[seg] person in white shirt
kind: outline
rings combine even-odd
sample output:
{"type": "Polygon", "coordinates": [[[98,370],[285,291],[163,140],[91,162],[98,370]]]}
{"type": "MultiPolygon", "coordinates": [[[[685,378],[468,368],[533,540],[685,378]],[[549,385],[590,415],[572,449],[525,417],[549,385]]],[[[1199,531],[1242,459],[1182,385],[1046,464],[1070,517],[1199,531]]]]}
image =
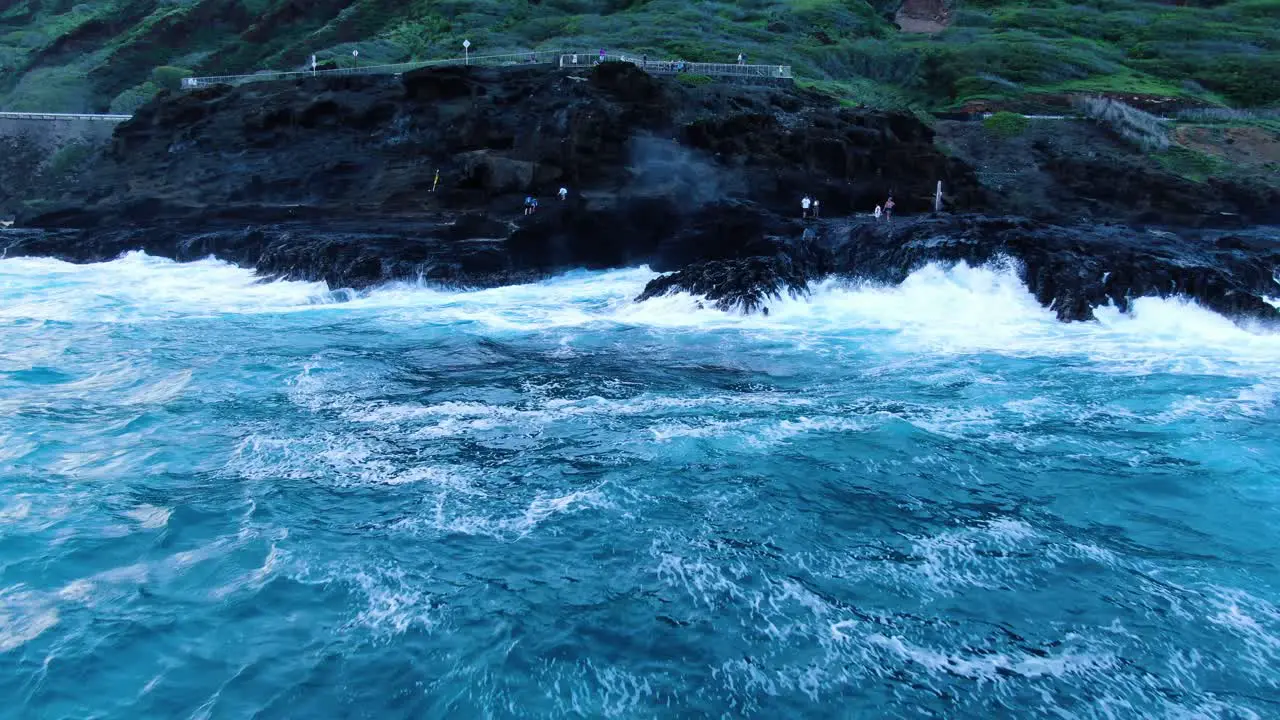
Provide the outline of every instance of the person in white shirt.
{"type": "Polygon", "coordinates": [[[803,197],[801,202],[802,210],[802,218],[808,218],[810,211],[812,203],[811,198],[807,195],[803,197]]]}
{"type": "Polygon", "coordinates": [[[882,216],[882,207],[879,205],[877,205],[874,210],[874,217],[878,220],[880,220],[882,216]]]}
{"type": "Polygon", "coordinates": [[[559,198],[562,202],[567,199],[568,191],[566,187],[561,187],[558,193],[559,198]]]}

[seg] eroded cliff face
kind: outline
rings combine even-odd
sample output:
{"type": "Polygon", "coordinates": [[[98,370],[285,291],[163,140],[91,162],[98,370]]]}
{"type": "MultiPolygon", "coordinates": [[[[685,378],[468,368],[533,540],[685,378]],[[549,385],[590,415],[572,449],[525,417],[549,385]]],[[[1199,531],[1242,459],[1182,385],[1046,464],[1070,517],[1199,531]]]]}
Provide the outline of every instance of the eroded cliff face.
{"type": "Polygon", "coordinates": [[[80,176],[95,160],[95,155],[109,145],[115,125],[111,122],[80,120],[40,120],[0,118],[0,220],[7,220],[22,213],[40,212],[40,199],[70,191],[79,181],[80,176]]]}

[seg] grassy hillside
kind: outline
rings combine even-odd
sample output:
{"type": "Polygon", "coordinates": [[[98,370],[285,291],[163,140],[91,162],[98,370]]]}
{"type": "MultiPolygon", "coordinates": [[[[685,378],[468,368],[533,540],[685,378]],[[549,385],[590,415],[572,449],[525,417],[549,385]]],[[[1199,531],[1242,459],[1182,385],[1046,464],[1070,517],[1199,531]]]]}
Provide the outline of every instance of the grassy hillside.
{"type": "Polygon", "coordinates": [[[203,75],[301,67],[313,52],[332,62],[351,62],[350,50],[358,48],[365,63],[456,56],[465,37],[482,53],[557,48],[613,48],[686,59],[731,61],[741,51],[752,61],[792,64],[802,80],[861,104],[938,109],[978,101],[999,104],[1044,94],[1097,91],[1178,97],[1212,105],[1259,107],[1280,105],[1280,0],[1146,2],[1129,0],[962,0],[948,2],[950,27],[938,34],[905,34],[892,22],[903,0],[741,0],[737,2],[659,0],[0,0],[0,108],[19,110],[76,111],[128,111],[189,70],[203,75]]]}

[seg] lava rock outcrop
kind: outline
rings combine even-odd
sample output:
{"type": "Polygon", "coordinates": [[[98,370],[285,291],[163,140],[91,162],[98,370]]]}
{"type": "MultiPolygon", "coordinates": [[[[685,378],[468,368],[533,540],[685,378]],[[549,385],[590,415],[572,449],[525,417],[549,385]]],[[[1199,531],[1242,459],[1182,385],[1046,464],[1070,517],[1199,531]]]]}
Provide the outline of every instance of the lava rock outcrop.
{"type": "MultiPolygon", "coordinates": [[[[1276,234],[1265,229],[1215,231],[1135,228],[1125,197],[1109,206],[1105,189],[1082,174],[1060,188],[1062,197],[1087,197],[1092,221],[1084,225],[1068,210],[1029,221],[1001,212],[1010,198],[988,195],[968,165],[939,151],[930,128],[913,116],[860,111],[799,88],[702,85],[652,77],[630,64],[608,63],[580,73],[533,65],[502,69],[446,68],[392,76],[356,76],[215,87],[161,97],[118,128],[109,147],[72,186],[32,204],[41,210],[18,218],[25,230],[0,233],[0,251],[85,262],[107,260],[132,249],[181,260],[213,255],[280,278],[325,280],[332,286],[361,288],[389,280],[420,279],[453,285],[484,286],[522,282],[573,268],[605,268],[644,264],[670,274],[652,282],[641,298],[679,291],[693,292],[726,309],[765,310],[771,298],[802,293],[811,281],[833,275],[896,283],[927,262],[1018,260],[1032,293],[1065,320],[1087,320],[1099,303],[1127,308],[1134,296],[1184,294],[1228,315],[1274,320],[1277,311],[1265,301],[1279,263],[1276,234]],[[893,193],[900,217],[892,225],[858,218],[893,193]],[[799,200],[804,194],[820,199],[826,220],[801,220],[799,200]],[[938,181],[946,189],[948,215],[930,216],[938,181]],[[539,213],[522,215],[523,199],[530,194],[542,200],[539,213]]],[[[1206,192],[1202,209],[1184,192],[1155,193],[1142,203],[1143,220],[1153,225],[1194,214],[1221,217],[1221,197],[1206,192]]],[[[1256,220],[1238,211],[1273,212],[1265,189],[1230,216],[1237,227],[1256,220]]]]}

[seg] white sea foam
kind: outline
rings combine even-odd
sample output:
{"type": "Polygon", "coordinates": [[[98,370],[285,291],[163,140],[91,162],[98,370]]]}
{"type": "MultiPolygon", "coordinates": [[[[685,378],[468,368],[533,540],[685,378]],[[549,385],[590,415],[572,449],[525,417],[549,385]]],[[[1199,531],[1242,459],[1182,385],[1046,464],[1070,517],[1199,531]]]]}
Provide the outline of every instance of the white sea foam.
{"type": "Polygon", "coordinates": [[[123,512],[125,516],[137,522],[141,528],[151,530],[163,528],[167,525],[172,513],[171,509],[144,504],[123,512]]]}
{"type": "Polygon", "coordinates": [[[21,646],[38,637],[59,622],[59,613],[43,596],[22,586],[15,586],[0,591],[0,654],[21,646]]]}
{"type": "Polygon", "coordinates": [[[1119,661],[1113,655],[1069,650],[1057,655],[1045,655],[992,653],[976,655],[968,655],[929,648],[911,643],[902,638],[873,633],[866,641],[889,652],[902,661],[912,662],[933,674],[950,674],[987,681],[997,681],[1004,672],[1027,678],[1047,676],[1058,678],[1074,675],[1090,675],[1115,667],[1119,661]]]}
{"type": "Polygon", "coordinates": [[[533,498],[522,513],[507,516],[485,515],[467,511],[473,509],[468,505],[463,505],[461,513],[452,509],[448,494],[442,492],[437,498],[434,516],[429,525],[436,531],[465,535],[485,536],[503,540],[513,539],[525,536],[549,519],[590,509],[609,509],[614,506],[597,487],[556,496],[539,495],[533,498]]]}
{"type": "Polygon", "coordinates": [[[14,258],[0,260],[0,275],[7,290],[0,294],[0,319],[32,318],[46,320],[112,322],[178,315],[206,315],[224,312],[246,312],[290,308],[334,300],[324,283],[284,282],[265,281],[252,272],[214,259],[183,263],[152,257],[140,252],[132,252],[108,263],[78,265],[45,258],[14,258]]]}
{"type": "MultiPolygon", "coordinates": [[[[1254,372],[1280,355],[1280,333],[1246,329],[1185,299],[1138,298],[1127,315],[1107,306],[1097,310],[1098,322],[1063,325],[1027,291],[1011,264],[983,267],[927,265],[896,288],[831,280],[815,285],[809,297],[773,300],[769,316],[719,312],[689,295],[678,294],[637,304],[632,300],[655,274],[644,268],[595,273],[576,272],[538,283],[473,291],[447,291],[406,283],[391,284],[360,294],[333,292],[322,283],[264,281],[249,271],[212,259],[183,264],[134,252],[112,262],[79,266],[41,258],[1,259],[0,320],[32,319],[112,322],[231,313],[310,312],[333,313],[372,312],[379,323],[443,326],[488,333],[522,333],[604,326],[639,326],[664,331],[734,331],[804,344],[816,335],[863,340],[879,337],[881,346],[911,351],[1083,356],[1123,371],[1143,372],[1155,370],[1236,374],[1254,372]]],[[[139,402],[181,391],[179,382],[139,393],[139,402]]]]}

